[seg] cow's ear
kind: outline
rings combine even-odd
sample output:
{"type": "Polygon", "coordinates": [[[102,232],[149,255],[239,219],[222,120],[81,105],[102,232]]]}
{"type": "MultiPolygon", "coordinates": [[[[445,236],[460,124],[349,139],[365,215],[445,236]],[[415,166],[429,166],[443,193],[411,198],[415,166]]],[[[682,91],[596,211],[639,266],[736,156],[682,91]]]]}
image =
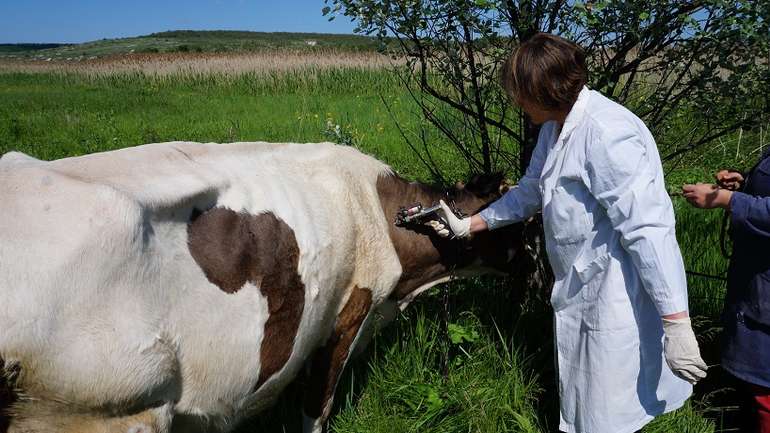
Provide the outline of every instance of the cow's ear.
{"type": "Polygon", "coordinates": [[[464,189],[478,197],[483,198],[488,198],[496,196],[500,194],[500,189],[504,178],[502,173],[484,173],[471,176],[470,180],[465,185],[464,189]]]}
{"type": "Polygon", "coordinates": [[[514,185],[514,183],[509,179],[503,179],[500,184],[499,187],[499,195],[501,196],[508,192],[514,185]]]}

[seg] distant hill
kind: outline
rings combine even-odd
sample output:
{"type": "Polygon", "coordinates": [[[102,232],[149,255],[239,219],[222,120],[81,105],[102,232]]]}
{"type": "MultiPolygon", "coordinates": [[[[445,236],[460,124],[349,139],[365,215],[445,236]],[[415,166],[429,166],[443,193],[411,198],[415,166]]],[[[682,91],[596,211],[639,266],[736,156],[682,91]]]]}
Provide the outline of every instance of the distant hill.
{"type": "Polygon", "coordinates": [[[0,44],[0,54],[32,52],[41,50],[58,48],[63,46],[67,46],[69,44],[58,44],[54,43],[42,44],[36,44],[26,43],[24,44],[0,44]]]}
{"type": "Polygon", "coordinates": [[[318,50],[333,49],[355,51],[374,51],[379,47],[375,38],[357,35],[306,33],[231,31],[202,31],[178,30],[150,34],[145,36],[115,39],[105,39],[79,44],[0,44],[0,58],[4,57],[59,60],[100,57],[132,53],[187,52],[236,52],[281,49],[306,50],[318,50]]]}

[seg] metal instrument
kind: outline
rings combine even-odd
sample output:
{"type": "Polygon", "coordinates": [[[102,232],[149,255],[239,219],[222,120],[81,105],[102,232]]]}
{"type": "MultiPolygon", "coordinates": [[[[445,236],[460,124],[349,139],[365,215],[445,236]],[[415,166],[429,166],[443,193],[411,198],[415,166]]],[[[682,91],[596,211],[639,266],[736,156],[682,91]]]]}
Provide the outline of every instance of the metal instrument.
{"type": "MultiPolygon", "coordinates": [[[[437,210],[441,209],[441,204],[435,204],[427,208],[418,202],[406,207],[400,207],[396,215],[395,224],[397,226],[404,226],[410,224],[422,224],[432,219],[443,220],[440,216],[436,214],[437,210]]],[[[465,217],[460,212],[453,208],[453,212],[460,218],[465,217]]]]}

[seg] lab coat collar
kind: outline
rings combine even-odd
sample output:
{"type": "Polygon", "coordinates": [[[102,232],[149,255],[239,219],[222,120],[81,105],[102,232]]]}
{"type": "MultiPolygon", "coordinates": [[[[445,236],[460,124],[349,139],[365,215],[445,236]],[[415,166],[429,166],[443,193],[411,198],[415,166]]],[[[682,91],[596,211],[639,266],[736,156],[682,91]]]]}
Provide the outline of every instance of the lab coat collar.
{"type": "Polygon", "coordinates": [[[583,119],[585,115],[590,95],[590,90],[584,85],[566,118],[556,143],[556,147],[560,147],[564,143],[571,133],[580,123],[583,119]]]}

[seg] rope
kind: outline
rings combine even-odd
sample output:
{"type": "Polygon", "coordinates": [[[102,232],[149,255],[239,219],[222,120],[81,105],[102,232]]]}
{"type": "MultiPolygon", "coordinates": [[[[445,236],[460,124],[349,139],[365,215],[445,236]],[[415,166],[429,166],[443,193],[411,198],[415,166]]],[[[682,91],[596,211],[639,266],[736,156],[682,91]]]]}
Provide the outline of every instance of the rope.
{"type": "MultiPolygon", "coordinates": [[[[443,306],[441,320],[441,332],[445,350],[442,354],[441,361],[441,367],[442,377],[445,382],[448,379],[449,369],[450,350],[451,346],[448,331],[448,325],[450,312],[449,307],[449,282],[443,285],[442,302],[443,306]]],[[[451,275],[450,282],[455,278],[451,275]]]]}
{"type": "Polygon", "coordinates": [[[687,270],[685,271],[687,275],[701,277],[705,278],[718,280],[723,281],[727,281],[726,277],[708,274],[692,271],[687,270]]]}
{"type": "MultiPolygon", "coordinates": [[[[449,270],[449,281],[442,285],[442,301],[441,324],[440,328],[441,338],[445,351],[442,353],[440,365],[443,380],[446,382],[449,374],[449,365],[450,351],[452,346],[448,331],[448,326],[450,314],[450,297],[449,286],[456,278],[456,272],[457,264],[463,254],[465,247],[465,240],[459,239],[453,241],[457,249],[455,259],[449,270]]],[[[444,194],[448,205],[457,216],[462,217],[467,215],[458,207],[454,198],[454,194],[447,187],[444,194]]]]}
{"type": "Polygon", "coordinates": [[[452,346],[448,331],[448,326],[450,314],[450,294],[449,289],[450,283],[454,282],[456,278],[456,273],[457,263],[460,259],[460,255],[462,254],[465,241],[458,239],[453,242],[457,245],[457,254],[454,261],[451,266],[449,272],[449,281],[442,285],[442,301],[441,324],[440,328],[441,338],[445,349],[441,357],[440,368],[441,366],[442,377],[445,382],[448,378],[449,372],[449,366],[450,350],[452,346]]]}
{"type": "Polygon", "coordinates": [[[723,215],[720,232],[720,250],[723,257],[729,260],[732,256],[732,253],[728,251],[727,242],[727,235],[729,228],[730,216],[731,214],[729,210],[725,209],[723,215]]]}

